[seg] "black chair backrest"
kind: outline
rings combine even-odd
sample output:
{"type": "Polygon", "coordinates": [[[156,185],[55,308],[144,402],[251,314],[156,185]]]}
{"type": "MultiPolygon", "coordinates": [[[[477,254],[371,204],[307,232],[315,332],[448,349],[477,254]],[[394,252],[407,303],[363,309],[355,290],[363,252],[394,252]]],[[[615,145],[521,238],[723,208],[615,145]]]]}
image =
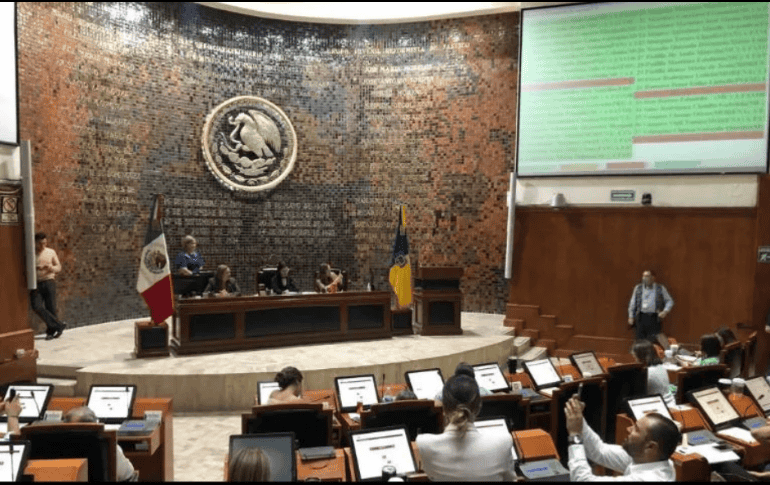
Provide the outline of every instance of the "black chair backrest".
{"type": "Polygon", "coordinates": [[[114,446],[101,430],[87,429],[79,430],[68,427],[66,429],[56,430],[51,426],[40,427],[38,431],[36,426],[32,425],[22,428],[21,439],[31,441],[29,459],[51,459],[88,458],[88,482],[96,482],[115,481],[114,470],[111,478],[110,462],[114,463],[115,459],[110,460],[110,454],[115,455],[116,451],[114,446]]]}
{"type": "Polygon", "coordinates": [[[241,432],[245,434],[280,432],[294,432],[299,448],[322,446],[327,446],[331,444],[330,432],[332,415],[321,413],[312,409],[286,409],[284,410],[276,410],[249,416],[241,432]]]}
{"type": "Polygon", "coordinates": [[[719,380],[727,375],[727,366],[723,364],[690,367],[682,370],[677,374],[677,385],[676,402],[680,404],[686,403],[686,396],[687,392],[704,387],[712,386],[716,386],[719,380]]]}
{"type": "Polygon", "coordinates": [[[554,391],[552,399],[556,400],[557,413],[558,417],[556,431],[557,435],[554,440],[555,444],[563,465],[568,467],[568,434],[566,428],[566,418],[565,409],[566,403],[577,391],[581,383],[583,384],[582,395],[582,400],[585,404],[584,416],[586,421],[599,436],[603,436],[605,432],[606,416],[607,388],[605,379],[601,377],[596,377],[562,384],[554,391]]]}
{"type": "Polygon", "coordinates": [[[617,365],[608,367],[607,390],[606,429],[604,440],[607,443],[615,443],[616,421],[616,416],[621,410],[625,399],[647,395],[647,369],[642,363],[630,363],[617,365]]]}
{"type": "Polygon", "coordinates": [[[744,355],[745,351],[744,346],[741,342],[734,342],[727,345],[721,350],[721,362],[728,366],[728,377],[732,379],[733,378],[740,377],[743,373],[743,369],[744,355]]]}
{"type": "Polygon", "coordinates": [[[430,406],[424,405],[425,401],[417,400],[413,401],[403,401],[392,403],[383,403],[374,405],[366,412],[361,415],[361,429],[379,428],[400,425],[406,425],[410,442],[414,441],[418,434],[424,433],[437,434],[443,432],[441,408],[436,408],[430,400],[430,406]],[[417,406],[408,406],[409,402],[417,403],[417,406]]]}
{"type": "Polygon", "coordinates": [[[258,289],[259,291],[259,285],[264,285],[265,289],[271,288],[272,279],[277,273],[277,267],[265,267],[258,271],[257,275],[257,279],[258,289]]]}
{"type": "Polygon", "coordinates": [[[482,396],[482,406],[478,418],[500,416],[504,417],[510,431],[518,431],[527,429],[529,417],[529,399],[523,399],[521,395],[511,394],[492,394],[494,395],[482,396]]]}

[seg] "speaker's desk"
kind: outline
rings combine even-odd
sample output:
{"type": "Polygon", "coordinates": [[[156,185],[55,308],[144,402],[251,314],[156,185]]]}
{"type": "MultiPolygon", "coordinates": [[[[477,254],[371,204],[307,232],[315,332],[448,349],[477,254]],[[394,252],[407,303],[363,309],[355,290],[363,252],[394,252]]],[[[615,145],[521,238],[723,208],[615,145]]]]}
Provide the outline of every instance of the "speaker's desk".
{"type": "Polygon", "coordinates": [[[318,343],[392,338],[392,318],[390,306],[390,292],[376,292],[346,292],[330,294],[301,294],[266,296],[190,298],[176,300],[171,348],[179,354],[188,354],[312,344],[318,343]]]}
{"type": "Polygon", "coordinates": [[[88,482],[88,470],[87,459],[82,458],[76,459],[29,460],[24,473],[33,476],[35,482],[88,482]]]}
{"type": "MultiPolygon", "coordinates": [[[[118,436],[118,443],[124,451],[125,455],[139,473],[139,481],[173,481],[173,410],[171,398],[136,398],[133,409],[132,419],[143,419],[146,411],[162,411],[162,422],[151,434],[143,436],[118,436]]],[[[50,400],[48,409],[66,412],[73,408],[85,405],[85,398],[75,398],[55,397],[50,400]]]]}

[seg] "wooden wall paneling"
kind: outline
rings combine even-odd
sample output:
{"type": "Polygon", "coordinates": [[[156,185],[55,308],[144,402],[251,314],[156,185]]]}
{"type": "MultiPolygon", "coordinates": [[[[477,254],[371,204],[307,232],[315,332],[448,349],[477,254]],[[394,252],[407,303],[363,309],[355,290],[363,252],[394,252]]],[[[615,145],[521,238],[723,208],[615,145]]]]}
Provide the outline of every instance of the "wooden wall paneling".
{"type": "Polygon", "coordinates": [[[753,254],[755,269],[753,284],[753,307],[750,321],[752,326],[757,330],[757,353],[756,368],[758,373],[763,375],[767,372],[768,364],[768,353],[770,353],[770,335],[764,331],[766,318],[770,310],[770,264],[757,262],[757,251],[759,246],[770,246],[770,176],[761,176],[759,180],[759,191],[757,209],[757,221],[753,254]]]}

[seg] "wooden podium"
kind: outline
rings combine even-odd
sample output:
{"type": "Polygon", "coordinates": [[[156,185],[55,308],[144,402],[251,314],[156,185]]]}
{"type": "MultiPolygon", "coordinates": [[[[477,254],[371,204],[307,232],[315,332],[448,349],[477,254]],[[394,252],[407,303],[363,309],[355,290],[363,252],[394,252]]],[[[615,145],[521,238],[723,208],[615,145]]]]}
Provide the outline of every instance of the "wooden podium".
{"type": "Polygon", "coordinates": [[[462,305],[462,293],[460,289],[460,280],[463,274],[463,269],[459,267],[417,267],[415,278],[414,299],[415,303],[414,332],[423,335],[458,335],[462,334],[460,317],[462,305]]]}
{"type": "Polygon", "coordinates": [[[136,358],[167,356],[169,355],[168,336],[168,325],[164,322],[155,326],[148,320],[135,322],[135,350],[136,358]]]}

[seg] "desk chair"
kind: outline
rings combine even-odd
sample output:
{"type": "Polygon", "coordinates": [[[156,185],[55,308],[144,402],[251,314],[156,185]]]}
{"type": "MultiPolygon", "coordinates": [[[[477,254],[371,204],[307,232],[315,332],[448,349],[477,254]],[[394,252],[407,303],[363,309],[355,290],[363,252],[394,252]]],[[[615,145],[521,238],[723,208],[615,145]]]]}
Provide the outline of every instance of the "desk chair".
{"type": "Polygon", "coordinates": [[[744,344],[740,342],[734,342],[724,346],[720,353],[720,362],[722,362],[728,366],[728,377],[732,379],[743,375],[743,365],[745,357],[745,351],[744,344]]]}
{"type": "Polygon", "coordinates": [[[568,433],[566,429],[566,418],[565,409],[566,403],[577,391],[582,382],[583,387],[582,392],[582,400],[585,404],[584,416],[587,422],[600,437],[605,435],[606,428],[607,388],[606,380],[601,377],[594,377],[589,379],[561,384],[553,393],[552,398],[556,407],[556,419],[552,419],[552,435],[563,465],[567,468],[568,454],[568,433]]]}
{"type": "Polygon", "coordinates": [[[480,418],[500,416],[504,417],[508,425],[509,431],[520,431],[528,428],[530,403],[528,398],[524,398],[519,394],[494,394],[481,397],[482,403],[481,410],[478,416],[480,418]]]}
{"type": "Polygon", "coordinates": [[[267,289],[271,287],[272,278],[277,274],[277,266],[268,266],[262,268],[257,271],[256,276],[256,283],[257,293],[260,295],[267,295],[267,289]]]}
{"type": "Polygon", "coordinates": [[[620,412],[625,399],[639,396],[643,396],[647,394],[647,369],[642,363],[631,363],[611,366],[607,367],[608,376],[607,379],[607,388],[606,431],[602,439],[607,443],[613,443],[615,438],[616,422],[615,416],[620,412]]]}
{"type": "Polygon", "coordinates": [[[443,432],[443,408],[439,406],[432,400],[405,400],[388,403],[373,404],[368,410],[363,410],[360,414],[362,429],[379,428],[397,425],[406,425],[410,442],[414,441],[418,434],[425,433],[437,434],[443,432]]]}
{"type": "Polygon", "coordinates": [[[744,362],[742,368],[743,375],[741,376],[745,379],[756,377],[757,373],[755,364],[757,351],[757,333],[756,331],[752,333],[744,344],[744,362]]]}
{"type": "Polygon", "coordinates": [[[88,473],[89,481],[101,482],[108,481],[115,482],[117,477],[116,450],[117,442],[116,431],[104,431],[104,424],[94,423],[73,423],[39,424],[35,423],[21,428],[20,440],[26,440],[31,443],[29,459],[47,459],[86,458],[88,462],[88,473]]]}
{"type": "Polygon", "coordinates": [[[322,446],[332,446],[333,409],[324,409],[322,403],[311,403],[297,402],[260,406],[254,406],[251,413],[242,414],[242,434],[268,433],[275,432],[294,432],[298,443],[298,448],[322,446]]]}
{"type": "Polygon", "coordinates": [[[677,373],[677,382],[676,403],[680,404],[687,403],[685,394],[689,391],[718,384],[720,378],[726,377],[728,370],[726,365],[721,364],[716,365],[688,367],[684,368],[677,373]]]}

